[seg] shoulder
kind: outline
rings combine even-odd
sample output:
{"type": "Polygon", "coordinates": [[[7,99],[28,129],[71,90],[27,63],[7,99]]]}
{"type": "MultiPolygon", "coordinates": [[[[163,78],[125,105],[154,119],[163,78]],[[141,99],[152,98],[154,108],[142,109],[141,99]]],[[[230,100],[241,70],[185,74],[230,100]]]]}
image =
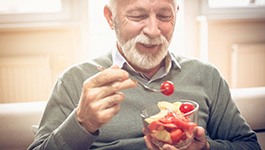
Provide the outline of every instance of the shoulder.
{"type": "Polygon", "coordinates": [[[175,56],[176,60],[179,62],[180,66],[186,68],[184,67],[189,67],[201,69],[205,69],[209,70],[218,71],[217,67],[211,63],[207,61],[202,60],[197,58],[188,57],[184,56],[175,56]]]}
{"type": "Polygon", "coordinates": [[[190,65],[203,66],[207,67],[216,68],[214,65],[207,61],[202,60],[197,58],[189,57],[178,55],[179,56],[175,56],[175,57],[180,64],[180,65],[184,66],[182,65],[190,65]]]}
{"type": "Polygon", "coordinates": [[[191,74],[191,73],[203,76],[209,76],[207,77],[213,76],[221,78],[221,74],[217,67],[211,63],[207,61],[202,60],[197,58],[188,57],[179,55],[177,56],[175,56],[173,55],[175,59],[176,59],[179,64],[181,68],[181,72],[189,74],[191,74]]]}

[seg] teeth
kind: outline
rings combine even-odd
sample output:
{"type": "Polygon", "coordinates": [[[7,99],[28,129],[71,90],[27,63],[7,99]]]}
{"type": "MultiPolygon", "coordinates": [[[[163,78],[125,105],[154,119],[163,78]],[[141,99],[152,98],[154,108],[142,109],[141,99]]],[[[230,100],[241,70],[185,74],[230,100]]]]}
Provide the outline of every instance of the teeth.
{"type": "Polygon", "coordinates": [[[147,44],[143,44],[143,46],[150,48],[151,47],[155,47],[156,45],[147,44]]]}

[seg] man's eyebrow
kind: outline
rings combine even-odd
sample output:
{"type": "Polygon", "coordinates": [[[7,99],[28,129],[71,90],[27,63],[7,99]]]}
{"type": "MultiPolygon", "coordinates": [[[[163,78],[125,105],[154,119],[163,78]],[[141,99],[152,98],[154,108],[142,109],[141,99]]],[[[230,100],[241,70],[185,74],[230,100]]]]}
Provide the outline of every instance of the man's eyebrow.
{"type": "MultiPolygon", "coordinates": [[[[139,6],[139,7],[132,8],[127,10],[126,14],[135,13],[133,12],[138,12],[143,13],[148,12],[148,9],[147,9],[143,7],[139,6]]],[[[164,11],[162,12],[169,11],[173,11],[173,8],[168,6],[163,6],[165,7],[161,7],[156,10],[160,11],[164,11]]]]}
{"type": "Polygon", "coordinates": [[[139,12],[146,12],[147,10],[145,8],[141,7],[137,7],[135,8],[130,9],[126,12],[128,13],[139,12]]]}
{"type": "Polygon", "coordinates": [[[157,10],[164,11],[171,11],[175,10],[171,7],[167,6],[163,7],[162,7],[157,10]]]}

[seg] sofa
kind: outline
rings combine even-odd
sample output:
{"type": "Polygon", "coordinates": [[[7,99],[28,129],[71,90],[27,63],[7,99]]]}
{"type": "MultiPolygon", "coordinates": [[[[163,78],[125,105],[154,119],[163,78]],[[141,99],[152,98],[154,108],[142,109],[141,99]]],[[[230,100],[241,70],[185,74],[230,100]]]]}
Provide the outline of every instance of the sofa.
{"type": "Polygon", "coordinates": [[[0,104],[0,119],[1,123],[0,130],[0,150],[24,150],[32,143],[34,138],[33,129],[32,125],[38,125],[39,123],[45,108],[46,104],[46,102],[42,101],[38,102],[32,102],[16,103],[0,104]]]}
{"type": "Polygon", "coordinates": [[[232,89],[231,92],[232,96],[242,115],[246,120],[252,129],[257,133],[258,139],[259,142],[263,150],[265,150],[265,101],[265,87],[258,87],[256,88],[250,88],[232,89]]]}
{"type": "MultiPolygon", "coordinates": [[[[30,102],[20,103],[0,104],[0,118],[1,122],[0,131],[0,149],[7,150],[25,150],[32,143],[34,139],[34,135],[33,133],[39,123],[46,105],[45,100],[40,102],[30,102]]],[[[265,150],[265,116],[264,118],[265,110],[264,108],[265,104],[265,87],[256,87],[254,88],[231,89],[231,93],[234,100],[242,114],[250,125],[252,129],[257,132],[259,142],[264,150],[265,150]]]]}

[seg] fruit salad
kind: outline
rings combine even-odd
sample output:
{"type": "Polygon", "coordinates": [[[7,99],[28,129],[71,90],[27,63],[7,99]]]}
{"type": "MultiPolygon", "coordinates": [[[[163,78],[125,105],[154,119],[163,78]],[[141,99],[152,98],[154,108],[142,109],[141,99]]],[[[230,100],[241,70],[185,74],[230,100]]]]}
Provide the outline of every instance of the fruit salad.
{"type": "Polygon", "coordinates": [[[198,125],[196,124],[197,120],[197,116],[198,104],[192,101],[180,101],[172,103],[167,102],[165,101],[161,101],[163,102],[158,102],[157,107],[160,109],[159,113],[144,117],[144,122],[148,132],[152,138],[152,139],[156,145],[160,146],[166,143],[169,144],[174,145],[179,148],[184,146],[188,146],[191,142],[193,138],[193,136],[194,128],[198,125]]]}

